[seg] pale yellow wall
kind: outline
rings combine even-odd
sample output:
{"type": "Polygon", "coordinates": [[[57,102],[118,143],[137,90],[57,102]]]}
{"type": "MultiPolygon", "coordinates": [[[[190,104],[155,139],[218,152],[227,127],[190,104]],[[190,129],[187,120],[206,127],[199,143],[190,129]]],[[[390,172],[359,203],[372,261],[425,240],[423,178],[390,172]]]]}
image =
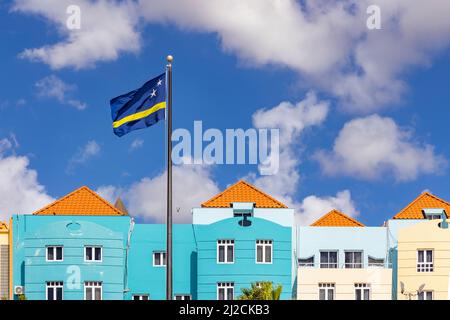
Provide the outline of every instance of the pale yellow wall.
{"type": "Polygon", "coordinates": [[[398,236],[398,299],[406,299],[406,296],[400,293],[400,281],[404,282],[406,291],[414,291],[418,289],[421,284],[425,284],[425,290],[434,290],[434,299],[439,300],[443,300],[448,299],[450,264],[450,229],[441,229],[438,225],[442,220],[432,220],[419,223],[412,226],[400,229],[398,236]],[[417,249],[434,249],[434,272],[417,272],[417,249]]]}
{"type": "Polygon", "coordinates": [[[8,234],[9,233],[5,232],[0,231],[0,245],[8,245],[9,240],[8,238],[8,234]]]}
{"type": "Polygon", "coordinates": [[[297,291],[297,300],[319,300],[319,283],[335,283],[335,300],[355,300],[355,283],[370,283],[371,287],[371,300],[390,300],[391,296],[392,270],[385,268],[348,269],[337,269],[303,268],[298,268],[297,291]]]}

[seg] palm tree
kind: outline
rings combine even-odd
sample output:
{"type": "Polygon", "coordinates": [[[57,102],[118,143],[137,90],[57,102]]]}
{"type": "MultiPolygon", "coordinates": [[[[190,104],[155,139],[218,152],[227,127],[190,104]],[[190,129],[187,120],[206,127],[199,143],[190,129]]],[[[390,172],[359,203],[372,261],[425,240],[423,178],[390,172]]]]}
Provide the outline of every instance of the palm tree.
{"type": "Polygon", "coordinates": [[[241,288],[242,295],[237,298],[240,300],[279,300],[282,292],[282,285],[278,285],[274,290],[272,282],[261,282],[259,283],[252,283],[250,288],[241,288]]]}

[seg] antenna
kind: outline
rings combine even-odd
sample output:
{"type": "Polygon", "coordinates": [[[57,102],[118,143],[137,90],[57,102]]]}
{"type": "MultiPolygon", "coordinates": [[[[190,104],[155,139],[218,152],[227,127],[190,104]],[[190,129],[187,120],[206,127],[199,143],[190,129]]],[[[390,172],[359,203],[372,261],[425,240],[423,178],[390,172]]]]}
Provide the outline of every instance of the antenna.
{"type": "Polygon", "coordinates": [[[424,284],[420,285],[420,286],[418,290],[418,293],[422,293],[423,290],[425,286],[425,284],[424,284]]]}

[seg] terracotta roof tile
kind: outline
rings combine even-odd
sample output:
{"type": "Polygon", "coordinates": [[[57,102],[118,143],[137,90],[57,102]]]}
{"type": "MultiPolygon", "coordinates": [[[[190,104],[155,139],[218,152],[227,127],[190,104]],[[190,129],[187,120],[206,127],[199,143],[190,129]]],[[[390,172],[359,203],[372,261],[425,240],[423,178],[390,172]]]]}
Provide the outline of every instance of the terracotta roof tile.
{"type": "Polygon", "coordinates": [[[232,202],[248,202],[255,203],[256,208],[287,208],[287,206],[268,195],[245,181],[241,180],[233,185],[229,187],[209,200],[203,203],[201,207],[212,207],[221,208],[230,207],[232,202]]]}
{"type": "Polygon", "coordinates": [[[447,202],[428,192],[424,192],[415,199],[398,213],[392,219],[425,219],[424,215],[422,210],[429,208],[442,208],[446,210],[447,216],[450,211],[450,203],[447,202]]]}
{"type": "Polygon", "coordinates": [[[86,186],[80,188],[57,200],[49,205],[35,212],[34,215],[78,215],[101,216],[121,216],[126,215],[86,186]]]}
{"type": "Polygon", "coordinates": [[[1,222],[0,220],[0,232],[4,232],[9,230],[7,229],[9,229],[7,224],[5,222],[1,222]]]}
{"type": "Polygon", "coordinates": [[[323,216],[313,223],[311,226],[324,227],[364,227],[364,225],[358,221],[346,215],[339,211],[334,209],[323,216]]]}

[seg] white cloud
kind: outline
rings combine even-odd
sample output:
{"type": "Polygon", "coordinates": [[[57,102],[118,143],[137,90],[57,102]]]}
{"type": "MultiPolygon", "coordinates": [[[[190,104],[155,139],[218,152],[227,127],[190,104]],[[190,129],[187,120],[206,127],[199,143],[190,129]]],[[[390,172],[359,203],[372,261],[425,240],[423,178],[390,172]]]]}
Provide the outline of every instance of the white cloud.
{"type": "Polygon", "coordinates": [[[68,84],[63,81],[55,75],[51,75],[41,79],[34,84],[37,90],[37,93],[39,96],[52,98],[57,99],[60,103],[72,106],[79,110],[83,110],[87,107],[86,103],[82,102],[78,100],[68,98],[71,92],[77,89],[75,85],[68,84]]]}
{"type": "Polygon", "coordinates": [[[159,1],[155,0],[140,0],[143,15],[151,22],[172,23],[185,30],[200,32],[214,33],[219,36],[224,50],[235,54],[250,65],[268,65],[272,64],[287,67],[298,72],[304,84],[316,86],[338,96],[348,110],[359,112],[370,112],[400,99],[406,88],[403,78],[404,72],[415,66],[427,66],[435,54],[448,47],[450,42],[450,20],[447,15],[450,10],[450,2],[439,0],[420,1],[400,0],[380,0],[375,3],[381,8],[382,30],[369,30],[366,26],[368,6],[374,3],[370,0],[349,0],[345,1],[307,0],[302,2],[291,0],[282,1],[272,0],[236,0],[222,1],[198,0],[194,6],[190,0],[159,1]]]}
{"type": "Polygon", "coordinates": [[[308,196],[299,204],[297,206],[297,221],[302,225],[308,225],[315,221],[331,210],[336,209],[348,215],[353,217],[358,215],[359,213],[356,209],[349,190],[344,190],[339,192],[334,196],[319,197],[314,195],[308,196]]]}
{"type": "MultiPolygon", "coordinates": [[[[127,188],[111,186],[102,186],[97,189],[97,192],[113,203],[119,195],[126,204],[128,211],[134,216],[140,217],[149,222],[164,223],[166,215],[166,172],[152,178],[144,178],[127,188]]],[[[192,223],[191,210],[194,206],[199,208],[200,204],[219,192],[217,184],[212,180],[210,171],[208,167],[193,165],[173,166],[173,218],[175,223],[192,223]]]]}
{"type": "Polygon", "coordinates": [[[83,146],[78,149],[77,153],[73,154],[75,155],[70,159],[68,164],[67,171],[69,173],[71,173],[76,165],[83,164],[100,153],[101,149],[100,145],[94,140],[90,140],[83,146]]]}
{"type": "Polygon", "coordinates": [[[269,176],[258,176],[254,173],[249,174],[246,178],[263,190],[290,207],[295,209],[297,221],[301,224],[308,224],[327,212],[334,208],[345,212],[350,215],[356,215],[357,211],[351,198],[350,190],[339,191],[335,197],[320,197],[313,195],[306,197],[301,203],[295,199],[300,183],[301,177],[299,168],[300,162],[300,142],[305,130],[322,124],[326,119],[329,107],[327,101],[320,101],[314,93],[310,92],[305,99],[295,104],[284,102],[270,109],[256,111],[253,116],[253,123],[256,128],[280,128],[280,168],[277,174],[269,176]]]}
{"type": "Polygon", "coordinates": [[[36,171],[29,168],[29,159],[24,156],[17,156],[13,154],[8,155],[6,154],[18,146],[17,141],[12,138],[5,138],[0,140],[0,220],[7,221],[12,214],[20,214],[31,213],[55,200],[48,195],[44,187],[38,181],[36,171]]]}
{"type": "Polygon", "coordinates": [[[76,69],[91,67],[98,61],[109,61],[116,60],[120,53],[137,53],[140,48],[139,34],[136,30],[136,26],[139,20],[135,6],[132,1],[110,1],[102,0],[98,1],[82,0],[16,0],[13,6],[14,11],[39,15],[50,21],[56,26],[59,33],[65,39],[58,43],[37,48],[26,49],[19,55],[23,58],[46,63],[53,69],[58,69],[66,67],[72,67],[76,69]],[[81,30],[69,30],[66,25],[69,15],[65,12],[70,5],[78,5],[81,10],[81,30]]]}
{"type": "Polygon", "coordinates": [[[350,175],[365,179],[384,179],[388,176],[392,176],[399,181],[415,180],[420,174],[440,173],[446,164],[446,160],[441,156],[436,154],[432,145],[417,142],[410,131],[400,128],[393,119],[376,115],[372,115],[362,118],[357,118],[346,123],[334,141],[333,150],[328,152],[322,150],[316,153],[315,158],[320,162],[323,172],[330,175],[350,175]]]}
{"type": "Polygon", "coordinates": [[[391,103],[399,101],[407,88],[402,76],[412,67],[430,65],[432,57],[450,45],[450,21],[447,14],[450,10],[450,2],[439,0],[418,1],[402,0],[380,0],[375,3],[381,7],[382,30],[369,30],[366,26],[368,6],[374,3],[370,0],[348,0],[344,1],[312,0],[301,1],[289,0],[230,0],[226,1],[216,0],[174,0],[170,1],[148,0],[115,2],[102,0],[95,1],[81,0],[15,0],[14,11],[39,15],[55,24],[64,40],[55,44],[26,50],[20,56],[33,60],[43,61],[55,69],[66,67],[83,68],[92,66],[99,61],[109,61],[117,59],[121,53],[137,53],[141,46],[140,35],[137,26],[140,21],[147,23],[173,24],[186,31],[216,34],[220,39],[224,51],[234,54],[250,66],[273,65],[289,68],[297,72],[303,85],[314,86],[338,96],[346,109],[355,112],[371,112],[391,103]],[[82,10],[82,29],[70,32],[66,27],[66,9],[69,4],[79,4],[82,10]]]}
{"type": "Polygon", "coordinates": [[[144,140],[139,138],[137,138],[133,140],[130,146],[130,150],[135,150],[141,148],[144,144],[144,140]]]}
{"type": "Polygon", "coordinates": [[[298,171],[298,166],[300,162],[297,150],[302,133],[308,128],[320,125],[326,118],[328,111],[328,103],[324,101],[319,101],[314,93],[310,92],[305,99],[295,104],[284,102],[270,109],[265,109],[257,110],[253,115],[253,124],[255,128],[278,128],[280,132],[279,160],[280,166],[278,173],[274,175],[256,177],[249,177],[254,184],[276,197],[292,203],[292,197],[296,191],[300,180],[300,175],[298,171]]]}

